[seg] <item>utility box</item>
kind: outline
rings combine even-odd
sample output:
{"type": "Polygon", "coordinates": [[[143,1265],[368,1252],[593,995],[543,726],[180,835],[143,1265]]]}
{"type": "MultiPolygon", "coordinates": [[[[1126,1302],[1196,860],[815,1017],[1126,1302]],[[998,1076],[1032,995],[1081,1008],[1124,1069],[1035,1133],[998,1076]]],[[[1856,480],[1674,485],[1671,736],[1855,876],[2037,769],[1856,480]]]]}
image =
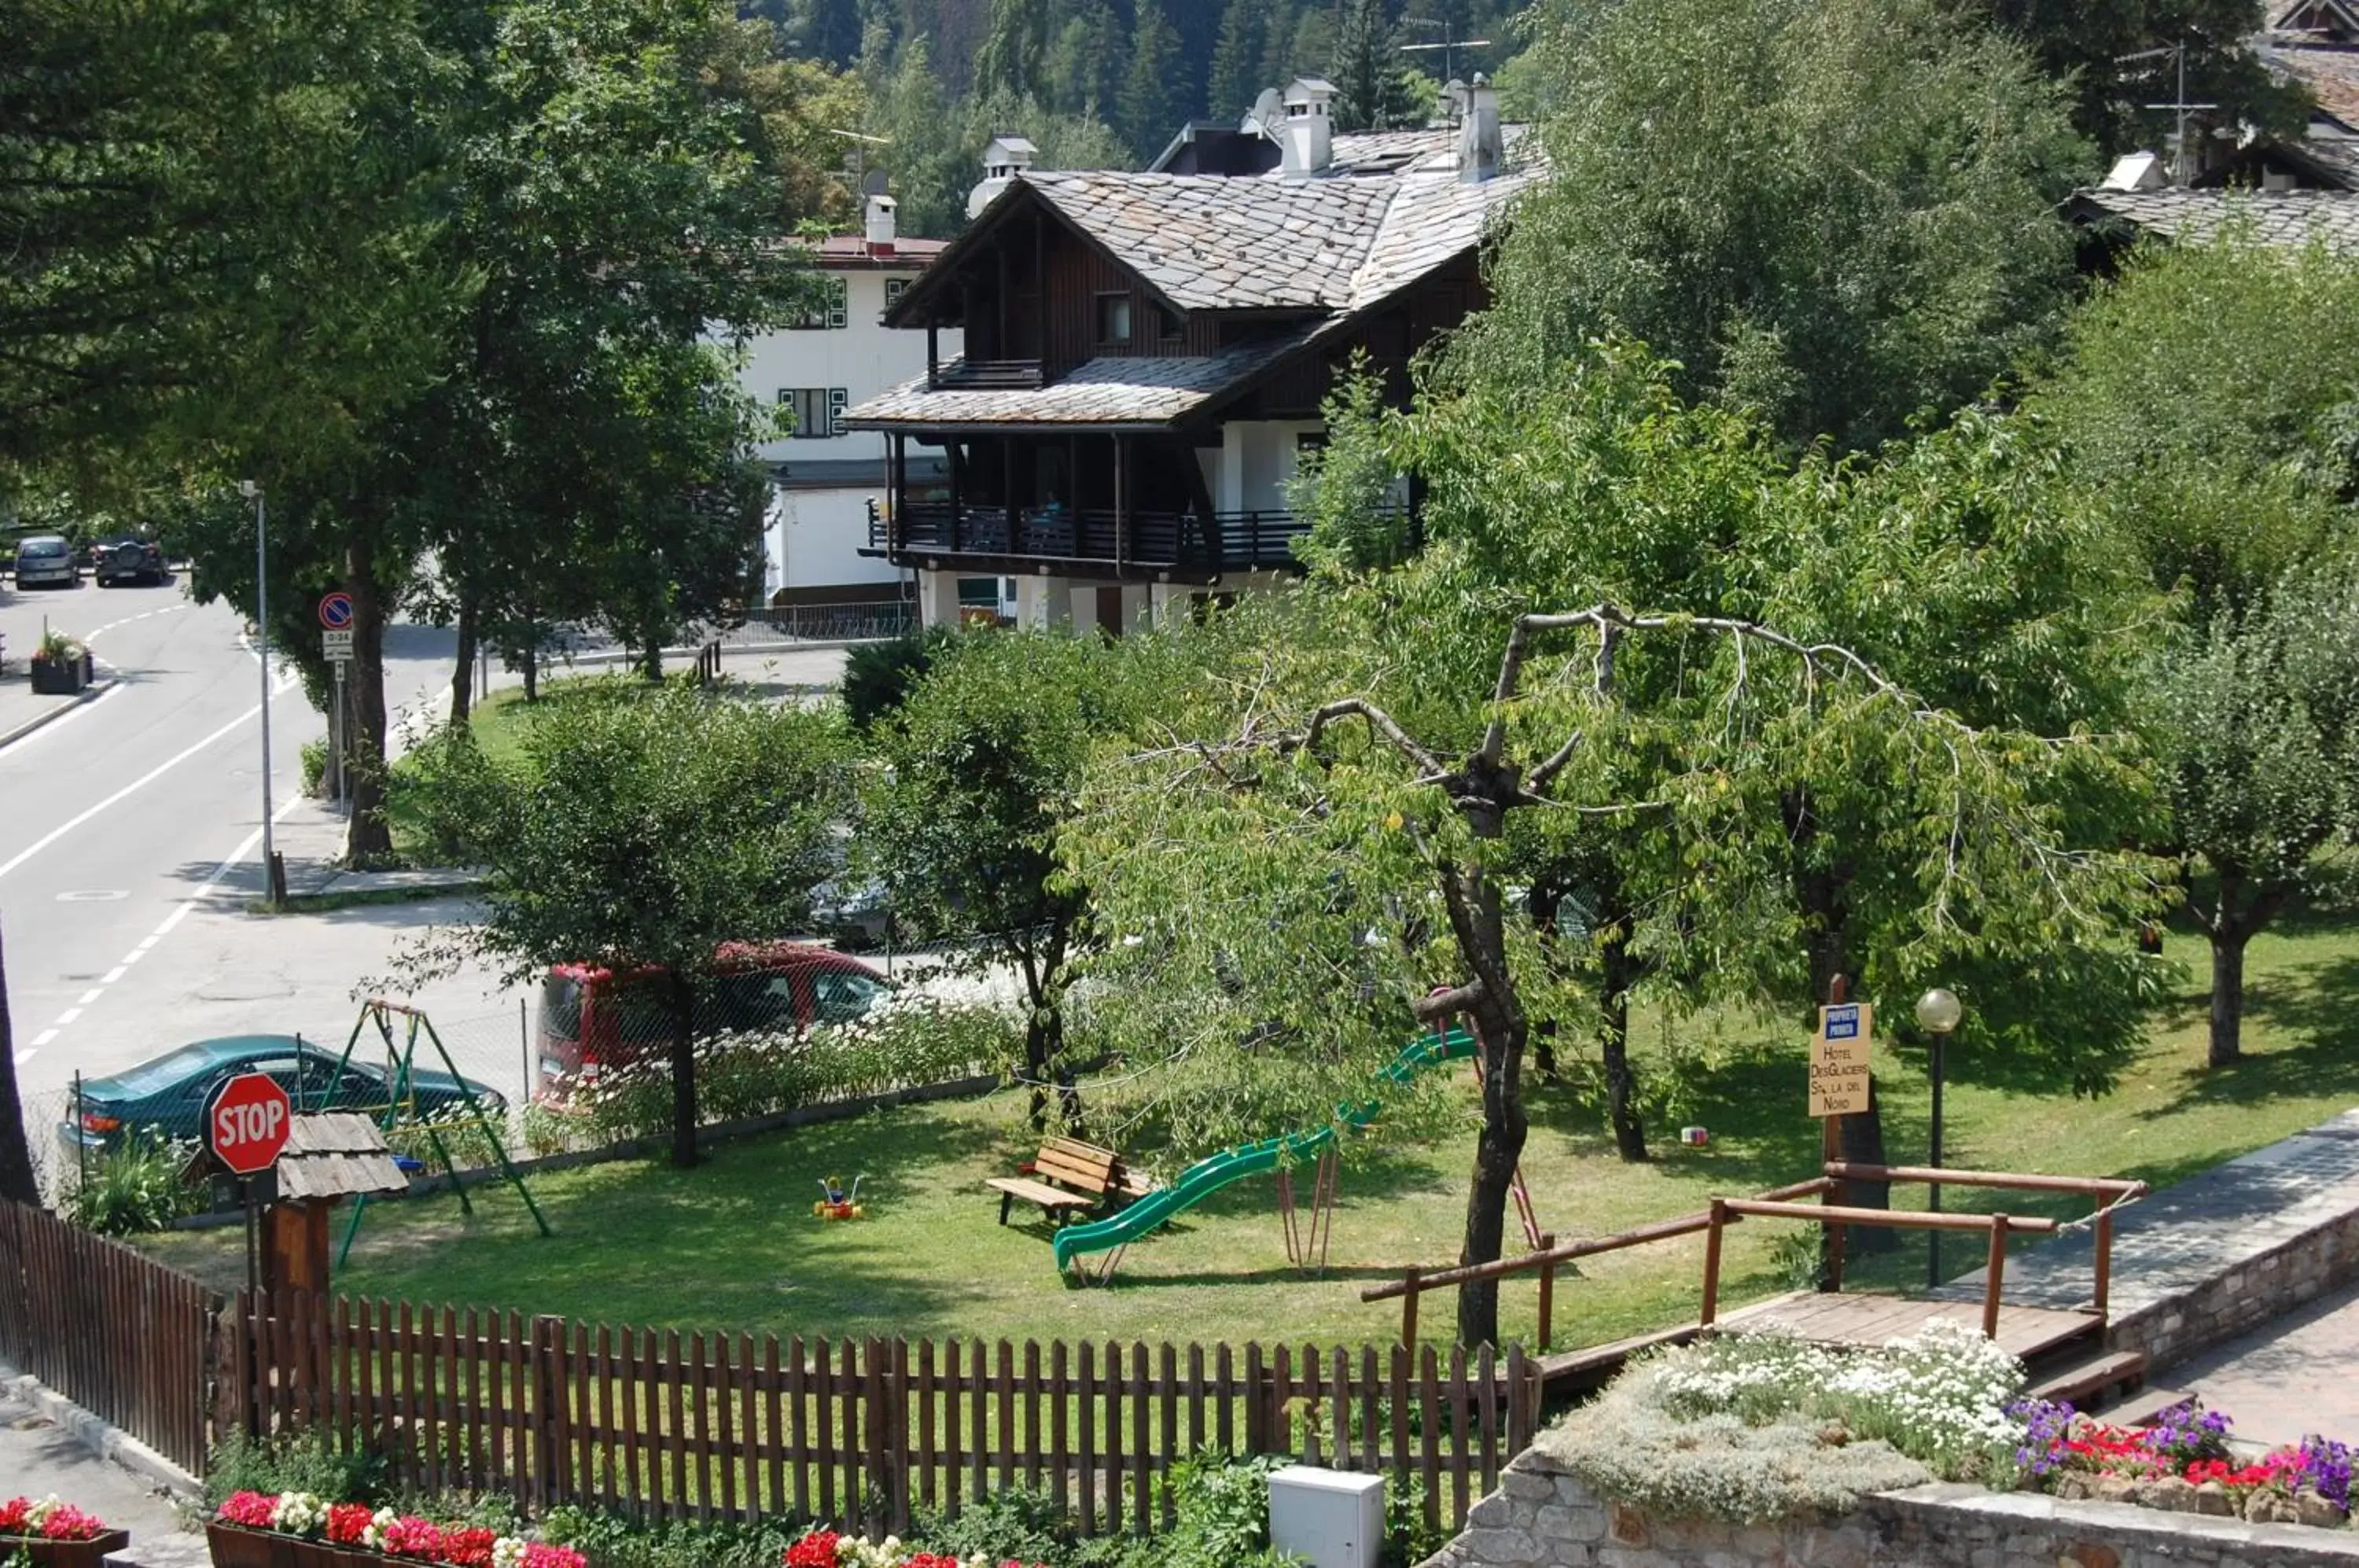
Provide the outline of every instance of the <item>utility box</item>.
{"type": "Polygon", "coordinates": [[[1306,1560],[1316,1568],[1376,1568],[1385,1536],[1385,1480],[1381,1474],[1346,1473],[1294,1464],[1270,1475],[1270,1536],[1274,1549],[1306,1560]]]}

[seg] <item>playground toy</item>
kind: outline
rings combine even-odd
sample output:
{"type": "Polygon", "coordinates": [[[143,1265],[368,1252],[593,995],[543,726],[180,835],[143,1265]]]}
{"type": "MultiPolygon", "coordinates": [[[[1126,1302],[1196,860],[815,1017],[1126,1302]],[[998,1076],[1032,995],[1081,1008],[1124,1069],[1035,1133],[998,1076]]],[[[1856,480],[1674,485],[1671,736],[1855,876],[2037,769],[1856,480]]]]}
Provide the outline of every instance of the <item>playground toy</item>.
{"type": "Polygon", "coordinates": [[[839,1176],[830,1176],[820,1180],[823,1198],[813,1204],[813,1214],[823,1221],[860,1220],[865,1218],[865,1208],[858,1200],[859,1187],[865,1178],[864,1173],[855,1177],[847,1191],[839,1176]]]}
{"type": "MultiPolygon", "coordinates": [[[[1061,1271],[1082,1255],[1109,1251],[1114,1255],[1096,1272],[1101,1279],[1110,1273],[1123,1248],[1237,1180],[1272,1171],[1285,1171],[1306,1160],[1317,1160],[1336,1141],[1337,1126],[1331,1125],[1260,1141],[1211,1155],[1190,1166],[1170,1183],[1148,1192],[1117,1214],[1093,1223],[1067,1225],[1057,1231],[1053,1240],[1054,1263],[1061,1271]]],[[[1473,1036],[1462,1029],[1420,1036],[1379,1073],[1380,1084],[1403,1085],[1418,1072],[1473,1057],[1475,1050],[1473,1036]]],[[[1373,1123],[1382,1105],[1373,1097],[1355,1106],[1339,1106],[1336,1122],[1357,1130],[1373,1123]]],[[[1299,1262],[1323,1249],[1324,1234],[1315,1237],[1298,1234],[1288,1217],[1289,1254],[1299,1262]]],[[[1332,1177],[1314,1182],[1325,1188],[1324,1202],[1332,1205],[1332,1177]]]]}
{"type": "Polygon", "coordinates": [[[1707,1128],[1700,1126],[1686,1126],[1681,1128],[1679,1135],[1680,1144],[1687,1147],[1701,1148],[1708,1145],[1710,1136],[1707,1128]]]}

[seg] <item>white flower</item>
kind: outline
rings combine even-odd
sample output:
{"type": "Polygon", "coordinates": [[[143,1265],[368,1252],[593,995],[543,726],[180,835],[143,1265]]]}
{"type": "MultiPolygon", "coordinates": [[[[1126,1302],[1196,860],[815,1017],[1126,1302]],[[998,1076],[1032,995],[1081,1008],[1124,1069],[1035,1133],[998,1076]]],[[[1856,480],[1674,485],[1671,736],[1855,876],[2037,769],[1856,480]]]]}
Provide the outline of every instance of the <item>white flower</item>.
{"type": "Polygon", "coordinates": [[[64,1505],[59,1494],[51,1493],[31,1505],[27,1513],[27,1520],[34,1529],[34,1533],[38,1533],[51,1514],[64,1505]]]}
{"type": "Polygon", "coordinates": [[[527,1542],[522,1537],[504,1536],[495,1540],[492,1551],[493,1568],[518,1568],[526,1553],[527,1542]]]}
{"type": "Polygon", "coordinates": [[[317,1532],[325,1523],[327,1504],[314,1494],[289,1491],[280,1494],[274,1504],[269,1523],[273,1530],[290,1534],[308,1534],[317,1532]]]}
{"type": "Polygon", "coordinates": [[[387,1532],[397,1522],[400,1516],[390,1507],[379,1508],[363,1532],[363,1544],[373,1550],[382,1550],[387,1532]]]}

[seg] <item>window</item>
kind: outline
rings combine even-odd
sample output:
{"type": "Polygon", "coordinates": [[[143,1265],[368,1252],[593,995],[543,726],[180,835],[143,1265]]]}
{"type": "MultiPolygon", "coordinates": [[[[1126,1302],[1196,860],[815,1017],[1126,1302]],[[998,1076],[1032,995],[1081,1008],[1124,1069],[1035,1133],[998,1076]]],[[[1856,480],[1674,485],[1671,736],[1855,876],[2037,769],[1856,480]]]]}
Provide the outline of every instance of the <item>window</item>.
{"type": "Polygon", "coordinates": [[[856,974],[822,971],[812,974],[810,980],[815,1020],[821,1023],[848,1023],[863,1016],[884,993],[884,987],[874,979],[856,974]]]}
{"type": "Polygon", "coordinates": [[[907,291],[912,280],[906,278],[892,278],[886,279],[885,285],[885,309],[889,313],[907,291]]]}
{"type": "Polygon", "coordinates": [[[827,439],[843,434],[842,419],[848,399],[846,388],[785,388],[777,394],[782,422],[791,420],[791,428],[783,431],[790,440],[827,439]]]}
{"type": "Polygon", "coordinates": [[[1158,306],[1156,310],[1160,338],[1168,342],[1181,339],[1184,332],[1184,323],[1180,315],[1176,311],[1158,306]]]}
{"type": "Polygon", "coordinates": [[[1126,292],[1096,295],[1097,340],[1103,344],[1127,344],[1132,339],[1132,300],[1126,292]]]}
{"type": "Polygon", "coordinates": [[[816,303],[790,324],[798,330],[843,329],[848,325],[848,281],[842,278],[820,278],[816,303]]]}

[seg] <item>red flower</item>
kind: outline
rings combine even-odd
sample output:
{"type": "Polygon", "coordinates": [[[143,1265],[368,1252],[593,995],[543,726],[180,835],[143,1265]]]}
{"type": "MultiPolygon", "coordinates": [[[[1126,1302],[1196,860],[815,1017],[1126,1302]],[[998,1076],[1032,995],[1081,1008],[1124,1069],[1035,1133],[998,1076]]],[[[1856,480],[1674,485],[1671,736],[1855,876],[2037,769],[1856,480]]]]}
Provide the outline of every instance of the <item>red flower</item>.
{"type": "Polygon", "coordinates": [[[31,1500],[24,1497],[18,1497],[0,1504],[0,1534],[20,1535],[24,1533],[28,1521],[31,1500]]]}
{"type": "Polygon", "coordinates": [[[497,1537],[496,1532],[488,1529],[453,1529],[442,1531],[440,1561],[452,1568],[491,1568],[493,1549],[497,1537]]]}
{"type": "Polygon", "coordinates": [[[788,1549],[784,1558],[785,1568],[836,1568],[840,1535],[836,1532],[826,1530],[813,1530],[799,1539],[788,1549]]]}
{"type": "Polygon", "coordinates": [[[275,1497],[249,1490],[234,1493],[220,1507],[216,1517],[221,1522],[250,1529],[268,1530],[277,1500],[275,1497]]]}
{"type": "Polygon", "coordinates": [[[97,1518],[70,1505],[60,1505],[50,1511],[41,1525],[41,1536],[49,1541],[87,1541],[104,1533],[104,1526],[97,1518]]]}
{"type": "Polygon", "coordinates": [[[571,1548],[532,1541],[526,1546],[522,1559],[523,1568],[587,1568],[586,1560],[582,1553],[571,1548]]]}
{"type": "Polygon", "coordinates": [[[364,1504],[339,1503],[329,1507],[324,1534],[329,1542],[344,1545],[360,1545],[375,1512],[364,1504]]]}
{"type": "Polygon", "coordinates": [[[412,1516],[403,1516],[386,1530],[382,1550],[387,1555],[433,1562],[438,1559],[442,1550],[443,1533],[439,1527],[425,1519],[412,1516]]]}

